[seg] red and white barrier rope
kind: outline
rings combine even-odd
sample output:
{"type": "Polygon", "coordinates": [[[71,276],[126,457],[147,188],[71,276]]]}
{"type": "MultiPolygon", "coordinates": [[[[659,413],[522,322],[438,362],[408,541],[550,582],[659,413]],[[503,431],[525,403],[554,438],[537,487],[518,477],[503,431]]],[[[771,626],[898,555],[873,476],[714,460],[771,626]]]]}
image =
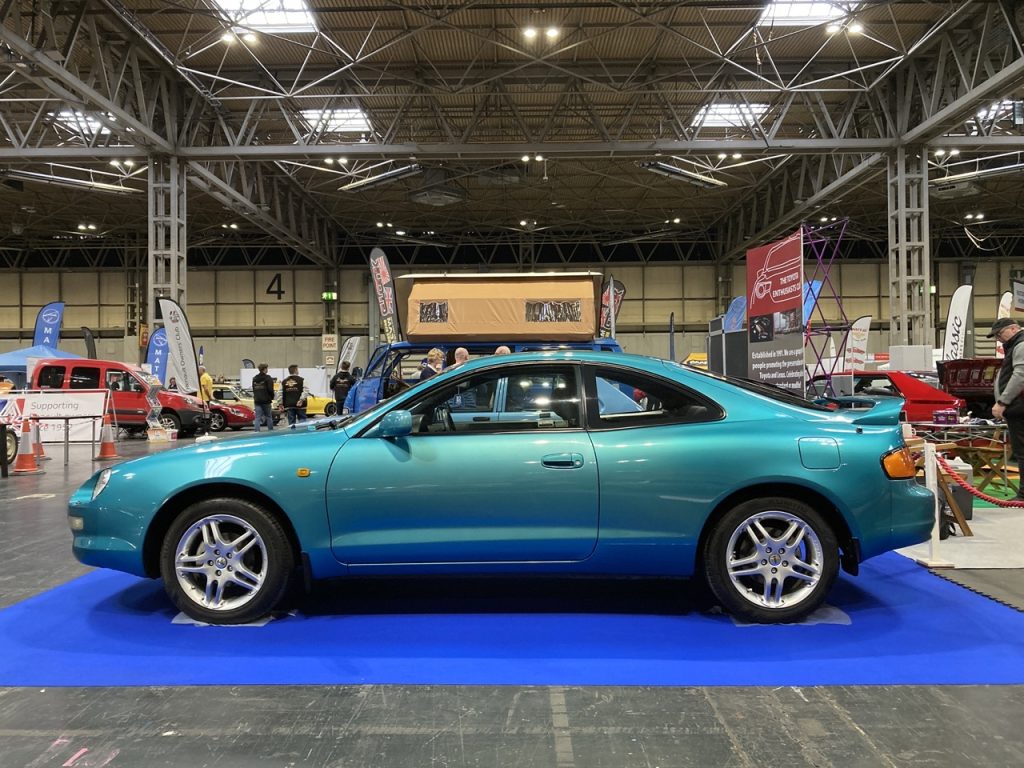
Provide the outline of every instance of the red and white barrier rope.
{"type": "Polygon", "coordinates": [[[983,493],[964,480],[960,474],[942,457],[936,453],[935,456],[936,462],[963,488],[975,497],[998,506],[1003,507],[1024,508],[1024,501],[1018,500],[1009,500],[996,498],[983,493]]]}

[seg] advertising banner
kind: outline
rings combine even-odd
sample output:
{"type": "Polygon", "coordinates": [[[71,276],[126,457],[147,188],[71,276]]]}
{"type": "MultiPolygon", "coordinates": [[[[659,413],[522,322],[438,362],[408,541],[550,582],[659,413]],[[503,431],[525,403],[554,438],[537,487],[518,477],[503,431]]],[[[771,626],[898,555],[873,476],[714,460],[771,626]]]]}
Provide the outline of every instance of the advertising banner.
{"type": "Polygon", "coordinates": [[[803,302],[803,254],[802,231],[798,231],[784,240],[746,251],[747,277],[748,374],[749,378],[803,393],[805,384],[803,302]]]}
{"type": "Polygon", "coordinates": [[[338,364],[347,361],[353,366],[358,349],[360,337],[356,336],[352,336],[345,340],[341,348],[338,364]]]}
{"type": "Polygon", "coordinates": [[[747,299],[745,295],[736,297],[731,302],[723,319],[723,331],[727,332],[742,331],[746,317],[747,299]]]}
{"type": "Polygon", "coordinates": [[[83,338],[87,352],[86,356],[90,359],[97,359],[97,354],[94,335],[90,328],[81,325],[81,330],[83,334],[83,338]]]}
{"type": "Polygon", "coordinates": [[[373,248],[370,255],[370,269],[378,302],[380,317],[380,328],[384,341],[389,344],[395,343],[400,339],[401,333],[397,311],[394,287],[390,266],[386,255],[381,248],[373,248]]]}
{"type": "Polygon", "coordinates": [[[152,374],[159,379],[162,383],[166,384],[167,360],[167,342],[166,329],[161,327],[149,337],[149,343],[147,351],[146,362],[150,367],[152,374]]]}
{"type": "Polygon", "coordinates": [[[167,347],[167,383],[175,379],[175,388],[182,392],[197,392],[199,387],[198,367],[195,350],[187,318],[183,309],[172,299],[160,298],[159,302],[166,333],[167,347]]]}
{"type": "Polygon", "coordinates": [[[11,392],[0,411],[0,420],[20,433],[23,419],[33,416],[39,416],[39,431],[41,439],[44,443],[64,442],[65,424],[64,418],[68,418],[68,433],[70,442],[87,442],[99,438],[108,393],[104,390],[45,390],[43,391],[11,392]]]}
{"type": "MultiPolygon", "coordinates": [[[[1008,291],[1003,293],[999,301],[997,308],[996,319],[1010,317],[1012,312],[1014,300],[1014,294],[1008,291]]],[[[996,339],[995,350],[995,354],[997,358],[1001,358],[1005,356],[1005,351],[1001,342],[996,339]]]]}
{"type": "Polygon", "coordinates": [[[669,327],[668,331],[669,335],[669,340],[668,359],[674,361],[675,361],[675,327],[674,312],[671,312],[669,319],[669,327]]]}
{"type": "Polygon", "coordinates": [[[942,360],[951,360],[964,358],[967,318],[970,307],[973,285],[961,285],[956,290],[951,298],[945,331],[942,360]]]}
{"type": "Polygon", "coordinates": [[[848,337],[845,359],[845,369],[852,371],[863,369],[866,363],[867,357],[868,340],[871,320],[871,316],[861,316],[852,323],[848,337]]]}
{"type": "Polygon", "coordinates": [[[610,275],[601,293],[601,304],[599,326],[599,337],[604,338],[614,338],[616,319],[621,307],[626,291],[624,284],[616,280],[610,275]]]}
{"type": "Polygon", "coordinates": [[[43,345],[54,349],[58,348],[65,304],[61,302],[52,302],[41,308],[37,315],[35,326],[33,346],[43,345]]]}

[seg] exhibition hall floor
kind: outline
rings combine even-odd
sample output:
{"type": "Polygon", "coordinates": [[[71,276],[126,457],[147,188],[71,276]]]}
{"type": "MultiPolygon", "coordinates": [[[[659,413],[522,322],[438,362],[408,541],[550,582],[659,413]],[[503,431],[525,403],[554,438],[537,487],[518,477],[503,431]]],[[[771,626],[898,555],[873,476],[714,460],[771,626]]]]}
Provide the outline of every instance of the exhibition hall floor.
{"type": "MultiPolygon", "coordinates": [[[[867,562],[862,577],[842,579],[817,624],[785,627],[741,627],[713,609],[692,585],[663,581],[596,582],[480,580],[350,582],[324,585],[300,603],[298,613],[261,627],[223,628],[171,624],[175,615],[157,583],[82,567],[71,557],[64,507],[68,494],[93,470],[87,447],[73,446],[68,469],[55,447],[42,475],[0,479],[0,538],[8,554],[0,564],[0,702],[0,765],[421,766],[425,765],[648,766],[755,766],[784,753],[787,766],[869,766],[1020,765],[1024,747],[1019,725],[1024,699],[1024,614],[951,583],[893,553],[867,562]]],[[[130,440],[117,446],[128,457],[168,447],[130,440]]],[[[998,541],[1000,516],[1015,525],[1021,512],[999,511],[985,536],[998,541]]]]}

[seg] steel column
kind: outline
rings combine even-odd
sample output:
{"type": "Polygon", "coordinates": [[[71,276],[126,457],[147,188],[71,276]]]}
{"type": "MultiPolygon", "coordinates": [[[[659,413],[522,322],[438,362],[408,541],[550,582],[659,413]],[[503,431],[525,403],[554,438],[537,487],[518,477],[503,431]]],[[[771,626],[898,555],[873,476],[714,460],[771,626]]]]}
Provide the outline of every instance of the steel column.
{"type": "Polygon", "coordinates": [[[888,158],[887,173],[889,249],[890,345],[934,345],[934,337],[929,286],[931,273],[929,244],[928,177],[927,154],[923,147],[901,148],[888,158]]]}
{"type": "Polygon", "coordinates": [[[187,240],[186,217],[186,164],[173,157],[151,157],[148,168],[148,280],[147,320],[151,332],[155,330],[156,300],[161,297],[173,299],[185,309],[186,303],[186,252],[187,240]]]}

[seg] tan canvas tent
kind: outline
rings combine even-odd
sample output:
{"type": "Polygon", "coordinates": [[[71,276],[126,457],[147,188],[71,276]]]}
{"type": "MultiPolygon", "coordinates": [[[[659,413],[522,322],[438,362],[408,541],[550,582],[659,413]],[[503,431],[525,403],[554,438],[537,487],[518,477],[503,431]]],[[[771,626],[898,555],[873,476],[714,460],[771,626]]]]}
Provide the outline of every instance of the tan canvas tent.
{"type": "Polygon", "coordinates": [[[458,338],[470,341],[580,341],[592,339],[597,335],[602,274],[594,272],[570,273],[418,274],[398,276],[395,281],[401,323],[409,341],[438,341],[458,338]]]}

